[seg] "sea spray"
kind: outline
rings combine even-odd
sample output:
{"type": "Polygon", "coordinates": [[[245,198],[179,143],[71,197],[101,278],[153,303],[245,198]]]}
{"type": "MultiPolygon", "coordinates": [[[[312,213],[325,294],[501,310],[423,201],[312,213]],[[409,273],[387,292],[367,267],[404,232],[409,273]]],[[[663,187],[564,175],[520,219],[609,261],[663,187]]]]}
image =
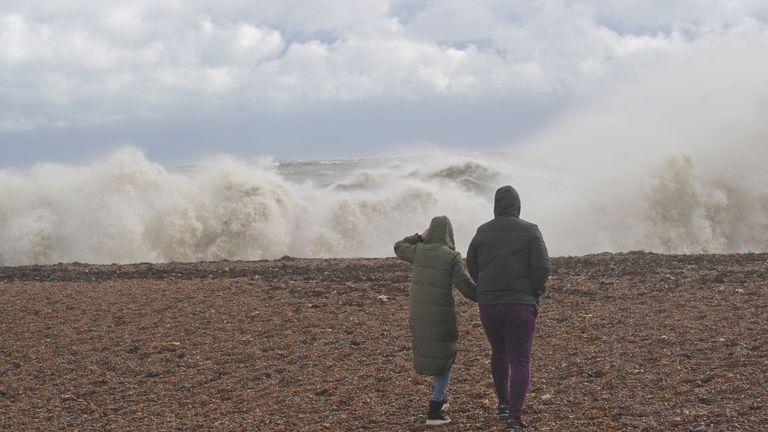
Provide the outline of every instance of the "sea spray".
{"type": "Polygon", "coordinates": [[[464,178],[447,179],[439,173],[444,164],[420,172],[417,162],[411,166],[390,160],[391,168],[355,171],[347,178],[325,185],[315,184],[310,175],[301,182],[289,181],[280,174],[277,164],[269,160],[247,161],[223,157],[181,170],[163,167],[148,160],[138,148],[129,147],[90,165],[77,167],[47,164],[36,166],[28,171],[0,171],[0,215],[0,263],[7,265],[77,261],[98,263],[150,261],[181,261],[276,258],[285,255],[328,257],[351,256],[386,256],[391,254],[391,245],[397,237],[425,229],[432,215],[439,213],[452,214],[458,228],[467,233],[488,213],[488,197],[471,193],[463,184],[464,178]]]}
{"type": "Polygon", "coordinates": [[[651,67],[641,64],[629,76],[577,107],[517,148],[518,163],[537,168],[544,174],[535,179],[518,176],[511,184],[524,185],[529,192],[523,199],[524,214],[540,224],[555,253],[579,254],[603,250],[614,251],[641,249],[669,253],[715,253],[768,251],[768,120],[768,57],[753,55],[766,48],[767,37],[747,41],[736,38],[697,43],[678,56],[661,59],[651,67]]]}
{"type": "Polygon", "coordinates": [[[267,159],[247,161],[225,156],[183,169],[168,168],[152,162],[138,148],[125,148],[105,159],[85,166],[39,165],[27,171],[0,171],[0,264],[9,265],[78,261],[96,263],[109,263],[254,259],[275,258],[285,255],[304,257],[357,257],[390,256],[394,240],[425,228],[433,215],[446,214],[454,221],[458,249],[464,252],[477,226],[492,217],[492,199],[495,186],[513,183],[520,191],[523,202],[523,217],[538,222],[554,255],[642,249],[676,253],[764,251],[768,249],[768,200],[765,191],[746,182],[727,181],[726,177],[699,175],[693,157],[677,154],[663,158],[640,179],[628,176],[614,183],[603,178],[535,167],[519,153],[469,156],[435,155],[429,158],[395,158],[364,161],[375,168],[360,168],[360,162],[336,163],[336,180],[314,181],[311,167],[289,180],[280,171],[280,164],[267,159]]]}

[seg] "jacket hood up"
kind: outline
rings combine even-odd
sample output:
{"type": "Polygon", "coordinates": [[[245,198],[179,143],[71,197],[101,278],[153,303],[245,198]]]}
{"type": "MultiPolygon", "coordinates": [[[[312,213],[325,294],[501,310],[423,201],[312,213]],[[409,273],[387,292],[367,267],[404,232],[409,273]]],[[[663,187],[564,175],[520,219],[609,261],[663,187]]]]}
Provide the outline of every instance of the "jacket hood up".
{"type": "Polygon", "coordinates": [[[495,193],[494,214],[495,217],[504,216],[510,216],[519,217],[521,208],[521,204],[519,196],[516,190],[511,186],[507,185],[499,188],[495,193]]]}
{"type": "Polygon", "coordinates": [[[452,250],[455,250],[454,237],[452,225],[448,217],[446,216],[437,216],[432,219],[424,243],[429,244],[444,244],[452,250]]]}

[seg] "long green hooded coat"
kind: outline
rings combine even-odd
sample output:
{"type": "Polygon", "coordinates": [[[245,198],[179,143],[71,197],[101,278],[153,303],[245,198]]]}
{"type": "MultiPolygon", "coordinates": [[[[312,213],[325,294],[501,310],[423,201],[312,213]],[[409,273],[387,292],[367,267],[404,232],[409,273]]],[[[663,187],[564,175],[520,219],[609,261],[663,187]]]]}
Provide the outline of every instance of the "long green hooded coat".
{"type": "Polygon", "coordinates": [[[477,288],[469,275],[460,253],[455,250],[452,224],[446,216],[439,216],[432,219],[426,238],[422,239],[417,233],[395,243],[394,248],[396,255],[401,259],[413,264],[412,283],[409,292],[409,322],[412,335],[413,361],[415,370],[418,374],[434,376],[443,374],[452,366],[456,355],[458,339],[457,319],[452,289],[454,285],[467,299],[477,302],[477,288]]]}

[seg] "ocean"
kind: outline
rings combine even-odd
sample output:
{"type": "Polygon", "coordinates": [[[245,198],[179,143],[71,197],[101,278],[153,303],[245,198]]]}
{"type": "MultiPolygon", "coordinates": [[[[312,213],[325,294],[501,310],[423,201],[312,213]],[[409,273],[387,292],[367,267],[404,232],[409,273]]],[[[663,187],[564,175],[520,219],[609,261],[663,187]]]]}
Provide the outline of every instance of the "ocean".
{"type": "Polygon", "coordinates": [[[282,257],[391,257],[393,243],[404,236],[425,230],[434,215],[447,215],[454,224],[457,249],[464,254],[477,226],[493,217],[493,193],[498,186],[510,184],[520,191],[523,218],[539,225],[552,256],[640,250],[668,253],[724,253],[768,250],[768,192],[759,178],[734,176],[732,167],[718,171],[707,168],[713,159],[705,152],[655,152],[651,158],[626,153],[628,146],[600,153],[569,152],[566,148],[538,145],[507,152],[454,154],[442,152],[397,157],[314,161],[277,161],[269,158],[249,159],[221,156],[190,166],[164,166],[149,160],[141,149],[129,146],[99,161],[81,165],[40,164],[26,170],[0,169],[0,265],[46,264],[64,262],[111,263],[272,259],[282,257]]]}

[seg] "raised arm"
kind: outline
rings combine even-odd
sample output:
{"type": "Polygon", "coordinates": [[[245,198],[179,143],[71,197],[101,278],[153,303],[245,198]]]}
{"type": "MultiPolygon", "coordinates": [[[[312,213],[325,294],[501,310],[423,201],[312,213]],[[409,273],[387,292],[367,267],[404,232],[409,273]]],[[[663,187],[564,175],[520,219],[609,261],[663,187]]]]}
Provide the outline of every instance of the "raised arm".
{"type": "Polygon", "coordinates": [[[413,235],[408,236],[399,241],[394,244],[394,251],[397,257],[412,264],[417,244],[423,241],[423,237],[418,233],[413,235]]]}
{"type": "Polygon", "coordinates": [[[453,284],[462,294],[466,298],[474,302],[478,302],[476,284],[470,276],[465,266],[464,261],[458,252],[454,258],[452,273],[453,284]]]}
{"type": "Polygon", "coordinates": [[[549,276],[550,270],[550,262],[546,246],[540,231],[538,227],[534,227],[530,245],[530,266],[532,282],[533,282],[534,294],[537,300],[545,293],[546,287],[546,282],[549,276]]]}

